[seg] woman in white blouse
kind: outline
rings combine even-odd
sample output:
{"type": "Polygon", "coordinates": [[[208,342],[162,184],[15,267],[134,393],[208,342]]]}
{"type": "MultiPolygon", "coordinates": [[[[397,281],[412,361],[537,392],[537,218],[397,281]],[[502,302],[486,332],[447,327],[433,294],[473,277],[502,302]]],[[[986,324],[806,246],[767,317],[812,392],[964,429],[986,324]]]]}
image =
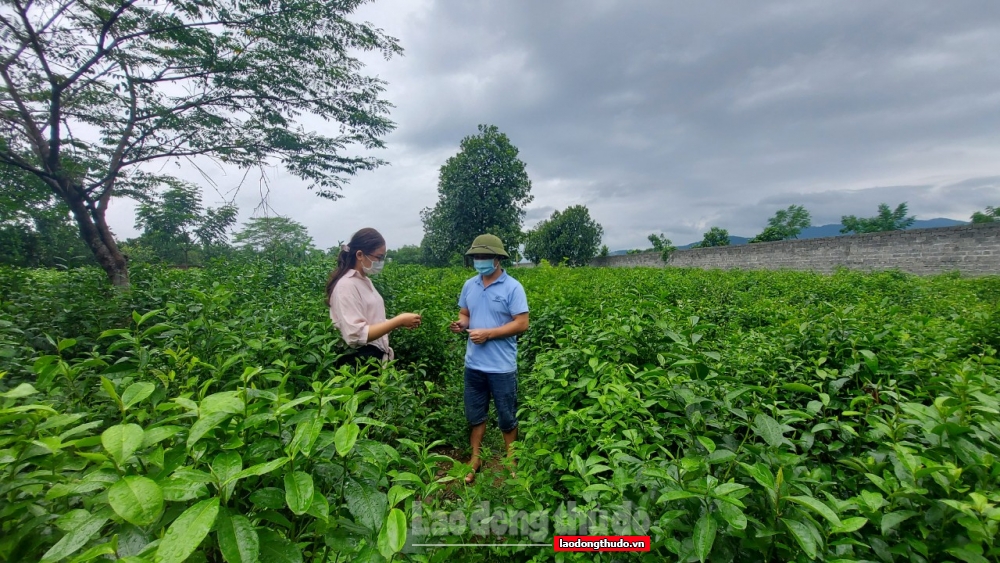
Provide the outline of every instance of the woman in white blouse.
{"type": "Polygon", "coordinates": [[[384,264],[386,251],[385,240],[379,232],[371,228],[363,228],[354,234],[349,243],[341,246],[336,269],[331,273],[326,286],[327,302],[330,308],[330,317],[348,346],[354,350],[345,360],[352,363],[370,358],[386,361],[394,358],[393,350],[389,345],[388,334],[393,330],[403,327],[410,329],[420,327],[421,316],[414,313],[402,313],[390,319],[386,318],[384,302],[368,277],[379,274],[384,264]]]}

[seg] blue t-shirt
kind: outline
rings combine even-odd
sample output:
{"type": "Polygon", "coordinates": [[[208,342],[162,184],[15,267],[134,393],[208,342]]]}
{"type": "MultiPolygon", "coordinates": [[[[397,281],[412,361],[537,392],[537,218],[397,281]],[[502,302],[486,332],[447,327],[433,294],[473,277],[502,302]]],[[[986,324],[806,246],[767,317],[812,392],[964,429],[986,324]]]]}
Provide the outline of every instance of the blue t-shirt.
{"type": "MultiPolygon", "coordinates": [[[[504,271],[499,277],[488,286],[484,288],[481,274],[465,281],[459,300],[459,307],[470,311],[469,329],[486,329],[500,327],[512,321],[514,316],[529,312],[525,291],[521,284],[504,271]]],[[[466,367],[489,373],[505,373],[516,371],[517,336],[488,340],[482,344],[476,344],[468,339],[465,360],[466,367]]]]}

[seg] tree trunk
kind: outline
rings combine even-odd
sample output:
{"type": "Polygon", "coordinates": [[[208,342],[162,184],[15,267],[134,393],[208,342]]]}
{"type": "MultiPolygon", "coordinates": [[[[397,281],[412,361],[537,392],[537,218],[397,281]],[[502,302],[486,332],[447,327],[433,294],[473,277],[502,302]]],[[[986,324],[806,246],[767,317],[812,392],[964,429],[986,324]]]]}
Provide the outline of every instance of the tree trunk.
{"type": "Polygon", "coordinates": [[[95,258],[107,274],[109,279],[114,286],[124,288],[130,285],[126,259],[119,249],[107,224],[103,209],[90,207],[80,198],[73,196],[66,198],[75,219],[80,229],[81,237],[91,250],[95,258]]]}

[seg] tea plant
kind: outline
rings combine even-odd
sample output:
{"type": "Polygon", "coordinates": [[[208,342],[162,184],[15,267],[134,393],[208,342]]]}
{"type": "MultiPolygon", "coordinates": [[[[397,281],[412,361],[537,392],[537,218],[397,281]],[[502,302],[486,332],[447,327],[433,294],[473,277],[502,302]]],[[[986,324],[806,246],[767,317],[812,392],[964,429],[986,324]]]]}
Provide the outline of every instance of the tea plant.
{"type": "Polygon", "coordinates": [[[920,278],[894,273],[705,272],[688,270],[540,268],[510,272],[527,287],[532,327],[520,340],[521,429],[516,468],[503,463],[498,433],[487,434],[487,462],[473,486],[463,485],[468,453],[462,402],[463,338],[448,331],[467,270],[392,265],[375,281],[390,311],[418,310],[425,316],[422,329],[392,333],[397,362],[384,368],[340,369],[336,361],[345,350],[321,302],[328,264],[285,265],[243,260],[189,271],[136,267],[131,291],[119,294],[103,285],[99,271],[0,270],[0,561],[240,561],[642,560],[647,561],[1000,561],[1000,445],[999,363],[1000,279],[920,278]],[[474,512],[485,502],[505,510],[547,513],[550,527],[529,537],[491,522],[484,537],[469,527],[431,526],[433,544],[502,544],[498,547],[419,548],[412,545],[415,518],[474,512]],[[622,526],[653,537],[651,553],[569,554],[513,544],[550,542],[559,524],[597,534],[622,526]],[[630,506],[624,521],[593,516],[630,506]]]}

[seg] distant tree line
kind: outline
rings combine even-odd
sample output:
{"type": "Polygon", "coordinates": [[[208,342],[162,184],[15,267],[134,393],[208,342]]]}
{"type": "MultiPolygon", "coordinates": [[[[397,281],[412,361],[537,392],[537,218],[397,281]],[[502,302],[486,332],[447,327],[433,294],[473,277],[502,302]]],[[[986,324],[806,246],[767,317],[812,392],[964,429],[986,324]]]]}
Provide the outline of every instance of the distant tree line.
{"type": "MultiPolygon", "coordinates": [[[[435,266],[464,265],[464,252],[476,235],[489,232],[502,238],[513,261],[527,260],[569,266],[587,265],[595,256],[606,256],[611,252],[602,242],[604,230],[584,204],[557,210],[528,230],[523,229],[525,206],[533,200],[527,166],[508,137],[494,125],[479,125],[478,133],[461,139],[458,152],[440,167],[437,204],[420,212],[425,233],[420,245],[407,245],[387,251],[387,257],[396,263],[435,266]]],[[[199,266],[219,257],[255,256],[288,263],[297,263],[320,256],[336,256],[339,245],[326,252],[316,248],[306,228],[291,218],[279,216],[252,217],[237,229],[237,209],[232,203],[213,208],[204,206],[198,187],[167,176],[159,176],[160,188],[128,192],[138,203],[135,226],[142,234],[121,243],[122,254],[132,261],[161,263],[182,267],[199,266]]],[[[97,263],[91,250],[80,237],[79,224],[68,207],[38,176],[0,162],[0,263],[29,267],[71,267],[97,263]]],[[[842,233],[866,233],[906,229],[915,222],[904,201],[893,209],[883,202],[874,217],[841,216],[842,233]]],[[[799,204],[778,210],[749,244],[794,239],[812,225],[811,213],[799,204]]],[[[731,245],[729,231],[713,225],[693,247],[704,248],[731,245]]],[[[657,251],[666,262],[677,248],[664,234],[649,234],[650,249],[634,249],[627,252],[657,251]]],[[[1000,208],[991,206],[972,215],[972,223],[1000,222],[1000,208]]]]}

